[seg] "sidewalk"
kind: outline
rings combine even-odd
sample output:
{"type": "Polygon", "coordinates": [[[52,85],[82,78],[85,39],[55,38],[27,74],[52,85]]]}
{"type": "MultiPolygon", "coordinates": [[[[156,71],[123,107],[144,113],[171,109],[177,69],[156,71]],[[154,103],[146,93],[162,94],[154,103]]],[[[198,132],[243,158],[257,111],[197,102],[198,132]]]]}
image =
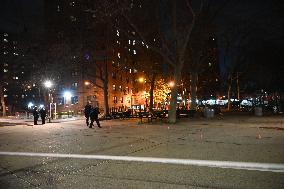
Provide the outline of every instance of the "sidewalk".
{"type": "MultiPolygon", "coordinates": [[[[0,117],[0,127],[7,126],[24,125],[33,125],[33,119],[25,119],[17,118],[14,116],[10,116],[12,117],[0,117]]],[[[81,116],[77,117],[68,118],[60,119],[51,119],[50,122],[48,121],[50,120],[46,119],[46,123],[59,123],[64,122],[79,120],[83,120],[85,118],[81,116]]],[[[41,123],[41,119],[40,120],[39,118],[38,123],[41,123]]]]}

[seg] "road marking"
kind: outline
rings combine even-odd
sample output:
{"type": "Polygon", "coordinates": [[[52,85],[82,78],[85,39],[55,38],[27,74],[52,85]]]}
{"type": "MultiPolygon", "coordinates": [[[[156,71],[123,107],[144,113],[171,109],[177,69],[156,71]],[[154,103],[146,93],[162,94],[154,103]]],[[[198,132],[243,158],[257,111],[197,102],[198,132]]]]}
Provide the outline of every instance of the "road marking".
{"type": "Polygon", "coordinates": [[[275,172],[279,172],[284,173],[284,164],[270,163],[264,163],[244,162],[222,161],[203,160],[189,159],[162,158],[146,157],[122,156],[98,155],[94,155],[72,154],[46,153],[19,152],[0,152],[0,156],[20,156],[41,157],[64,158],[92,159],[103,160],[126,161],[145,162],[158,163],[173,164],[186,165],[201,166],[221,168],[240,169],[249,170],[262,171],[275,172]]]}

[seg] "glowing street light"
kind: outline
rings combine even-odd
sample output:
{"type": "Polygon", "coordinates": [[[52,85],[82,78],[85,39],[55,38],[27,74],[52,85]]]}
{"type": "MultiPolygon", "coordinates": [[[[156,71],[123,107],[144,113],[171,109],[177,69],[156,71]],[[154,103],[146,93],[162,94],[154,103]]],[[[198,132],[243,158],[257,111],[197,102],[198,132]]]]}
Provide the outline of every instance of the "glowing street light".
{"type": "Polygon", "coordinates": [[[33,108],[31,107],[35,105],[31,102],[29,102],[28,105],[29,110],[31,108],[33,108]]]}
{"type": "MultiPolygon", "coordinates": [[[[44,83],[45,88],[49,89],[48,90],[48,95],[49,111],[49,121],[50,123],[50,119],[52,116],[52,108],[53,100],[51,92],[51,88],[53,85],[52,81],[48,80],[47,79],[44,83]]],[[[55,109],[55,114],[56,112],[56,107],[55,109]]],[[[40,107],[42,108],[45,106],[40,107]]]]}
{"type": "Polygon", "coordinates": [[[91,83],[89,81],[85,81],[84,84],[86,86],[90,85],[91,83]]]}
{"type": "Polygon", "coordinates": [[[170,87],[173,87],[175,84],[172,80],[169,84],[170,87]]]}
{"type": "Polygon", "coordinates": [[[50,80],[47,80],[44,82],[44,86],[47,88],[51,88],[53,84],[50,80]]]}
{"type": "Polygon", "coordinates": [[[69,99],[73,96],[72,95],[70,91],[65,91],[63,95],[65,97],[63,98],[69,99]]]}
{"type": "Polygon", "coordinates": [[[142,77],[140,77],[139,80],[140,83],[144,82],[144,78],[142,77]]]}

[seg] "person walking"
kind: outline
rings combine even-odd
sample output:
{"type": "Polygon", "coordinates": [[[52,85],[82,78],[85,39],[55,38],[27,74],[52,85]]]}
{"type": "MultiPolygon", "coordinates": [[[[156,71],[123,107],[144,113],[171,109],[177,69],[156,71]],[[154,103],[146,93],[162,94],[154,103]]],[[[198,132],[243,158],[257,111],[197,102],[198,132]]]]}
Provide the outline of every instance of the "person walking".
{"type": "Polygon", "coordinates": [[[89,128],[92,128],[94,121],[96,121],[98,127],[101,128],[99,121],[98,114],[99,116],[99,109],[96,105],[96,107],[92,107],[90,114],[90,118],[91,122],[89,128]]]}
{"type": "Polygon", "coordinates": [[[46,111],[44,107],[42,108],[41,108],[39,112],[41,117],[42,123],[43,124],[45,124],[46,115],[46,111]]]}
{"type": "Polygon", "coordinates": [[[39,115],[38,110],[36,105],[33,110],[34,124],[35,125],[37,125],[37,120],[38,122],[39,115]]]}
{"type": "Polygon", "coordinates": [[[90,102],[87,102],[87,104],[84,109],[85,119],[86,117],[86,123],[88,127],[89,125],[90,113],[92,109],[92,105],[91,107],[90,102]]]}

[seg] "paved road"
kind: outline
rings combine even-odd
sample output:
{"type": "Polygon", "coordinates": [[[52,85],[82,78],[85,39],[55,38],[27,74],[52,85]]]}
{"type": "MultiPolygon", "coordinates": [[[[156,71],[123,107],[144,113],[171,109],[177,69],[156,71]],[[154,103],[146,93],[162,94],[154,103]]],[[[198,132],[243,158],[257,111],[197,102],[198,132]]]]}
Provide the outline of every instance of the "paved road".
{"type": "Polygon", "coordinates": [[[101,155],[125,157],[148,157],[174,159],[246,162],[255,162],[261,165],[273,163],[283,166],[284,160],[284,117],[265,117],[259,118],[247,116],[208,120],[202,119],[184,120],[175,125],[158,122],[151,124],[138,124],[136,120],[130,120],[102,121],[102,129],[96,128],[90,129],[84,126],[83,120],[76,120],[65,122],[33,126],[29,124],[18,124],[14,126],[6,126],[0,127],[0,152],[32,152],[34,156],[16,156],[0,155],[0,188],[227,188],[284,188],[284,172],[229,169],[214,167],[177,164],[155,163],[125,160],[89,159],[69,157],[65,158],[55,157],[39,157],[35,154],[45,153],[51,155],[57,154],[72,155],[76,154],[89,155],[101,155]]]}

